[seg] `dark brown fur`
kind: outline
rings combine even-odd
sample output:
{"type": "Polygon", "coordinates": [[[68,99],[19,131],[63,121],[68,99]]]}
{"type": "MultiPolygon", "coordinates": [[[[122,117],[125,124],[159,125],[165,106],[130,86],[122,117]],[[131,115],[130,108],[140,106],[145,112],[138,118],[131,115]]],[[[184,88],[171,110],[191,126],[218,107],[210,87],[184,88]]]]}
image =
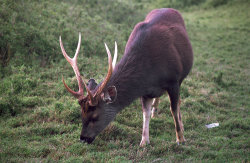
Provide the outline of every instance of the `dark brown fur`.
{"type": "Polygon", "coordinates": [[[180,85],[183,80],[188,74],[192,66],[193,57],[191,45],[187,35],[183,20],[179,13],[175,10],[171,9],[158,9],[149,13],[144,22],[138,23],[131,34],[125,49],[125,53],[121,60],[115,68],[114,72],[108,85],[115,85],[118,93],[115,104],[122,105],[122,107],[129,105],[133,100],[139,97],[146,96],[153,98],[161,96],[169,88],[170,88],[177,83],[180,85]]]}

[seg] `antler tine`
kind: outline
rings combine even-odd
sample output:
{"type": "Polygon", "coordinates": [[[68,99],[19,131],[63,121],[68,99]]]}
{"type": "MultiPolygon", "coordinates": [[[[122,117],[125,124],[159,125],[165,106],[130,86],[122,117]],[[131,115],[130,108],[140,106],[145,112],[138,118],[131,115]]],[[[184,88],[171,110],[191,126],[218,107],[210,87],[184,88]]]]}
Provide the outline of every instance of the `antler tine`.
{"type": "Polygon", "coordinates": [[[74,60],[75,58],[77,64],[77,58],[79,53],[81,41],[81,33],[79,31],[79,36],[78,45],[76,50],[75,55],[73,59],[74,60]]]}
{"type": "Polygon", "coordinates": [[[72,60],[67,54],[64,48],[61,38],[61,37],[60,35],[59,39],[61,50],[63,54],[67,61],[71,64],[72,60]]]}
{"type": "MultiPolygon", "coordinates": [[[[75,58],[77,64],[77,58],[79,53],[81,41],[81,34],[79,31],[79,39],[78,44],[75,55],[73,59],[74,60],[75,58]]],[[[91,104],[92,102],[93,104],[94,100],[93,96],[91,92],[88,88],[85,82],[83,81],[85,80],[81,80],[84,82],[80,85],[82,86],[84,84],[86,90],[90,98],[91,104]]],[[[79,75],[80,77],[80,74],[79,75]]]]}
{"type": "Polygon", "coordinates": [[[95,97],[99,95],[102,91],[106,85],[109,80],[111,76],[113,71],[112,64],[112,57],[109,49],[107,45],[106,46],[106,42],[105,44],[104,42],[106,50],[108,55],[108,59],[109,65],[108,72],[106,76],[106,77],[101,85],[96,92],[94,96],[95,97]]]}
{"type": "Polygon", "coordinates": [[[73,59],[68,56],[64,48],[61,38],[61,35],[59,39],[60,43],[60,46],[63,54],[67,61],[69,62],[73,69],[75,73],[78,83],[79,91],[77,92],[75,92],[68,87],[64,81],[64,78],[63,81],[64,85],[69,92],[74,96],[77,98],[80,98],[78,97],[83,96],[83,84],[84,84],[79,72],[79,70],[77,64],[77,57],[79,53],[81,41],[81,33],[79,33],[79,39],[78,44],[75,55],[73,59]]]}
{"type": "Polygon", "coordinates": [[[115,51],[113,60],[112,65],[114,71],[114,69],[116,64],[117,58],[117,44],[115,40],[115,51]]]}
{"type": "Polygon", "coordinates": [[[72,90],[68,87],[64,80],[64,78],[62,75],[62,80],[65,87],[68,91],[69,92],[75,97],[77,98],[81,96],[80,95],[79,93],[72,90]]]}

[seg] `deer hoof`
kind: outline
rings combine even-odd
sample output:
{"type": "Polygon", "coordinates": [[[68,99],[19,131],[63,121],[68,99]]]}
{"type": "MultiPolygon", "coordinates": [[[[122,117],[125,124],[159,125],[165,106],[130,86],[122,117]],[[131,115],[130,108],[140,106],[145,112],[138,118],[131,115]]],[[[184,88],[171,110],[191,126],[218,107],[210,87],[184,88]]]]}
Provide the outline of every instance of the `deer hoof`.
{"type": "Polygon", "coordinates": [[[178,141],[177,140],[177,145],[185,145],[185,141],[182,142],[178,141]]]}
{"type": "Polygon", "coordinates": [[[151,118],[155,118],[155,116],[153,112],[151,115],[151,118]]]}
{"type": "Polygon", "coordinates": [[[158,109],[157,108],[153,108],[151,112],[151,118],[155,118],[156,117],[158,113],[158,109]]]}
{"type": "Polygon", "coordinates": [[[148,140],[141,140],[140,147],[144,147],[148,144],[150,144],[150,141],[148,140]]]}

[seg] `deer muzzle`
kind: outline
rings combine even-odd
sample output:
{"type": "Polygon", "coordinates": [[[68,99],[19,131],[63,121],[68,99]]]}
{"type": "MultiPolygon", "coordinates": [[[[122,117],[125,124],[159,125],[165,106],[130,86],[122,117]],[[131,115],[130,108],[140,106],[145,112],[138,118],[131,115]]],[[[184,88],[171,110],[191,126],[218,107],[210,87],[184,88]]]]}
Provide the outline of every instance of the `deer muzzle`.
{"type": "Polygon", "coordinates": [[[94,141],[95,137],[93,138],[89,137],[85,137],[81,135],[80,138],[80,142],[85,143],[86,143],[90,144],[94,141]]]}

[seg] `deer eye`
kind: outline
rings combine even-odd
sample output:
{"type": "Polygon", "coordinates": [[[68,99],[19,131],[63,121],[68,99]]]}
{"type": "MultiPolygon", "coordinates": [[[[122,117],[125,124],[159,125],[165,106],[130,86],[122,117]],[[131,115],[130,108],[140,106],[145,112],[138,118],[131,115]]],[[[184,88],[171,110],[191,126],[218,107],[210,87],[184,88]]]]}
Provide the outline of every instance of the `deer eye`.
{"type": "Polygon", "coordinates": [[[97,114],[95,114],[91,117],[90,121],[92,122],[96,122],[98,119],[99,118],[97,114]]]}
{"type": "Polygon", "coordinates": [[[89,105],[88,109],[91,113],[92,112],[96,110],[96,107],[90,106],[89,105]]]}

